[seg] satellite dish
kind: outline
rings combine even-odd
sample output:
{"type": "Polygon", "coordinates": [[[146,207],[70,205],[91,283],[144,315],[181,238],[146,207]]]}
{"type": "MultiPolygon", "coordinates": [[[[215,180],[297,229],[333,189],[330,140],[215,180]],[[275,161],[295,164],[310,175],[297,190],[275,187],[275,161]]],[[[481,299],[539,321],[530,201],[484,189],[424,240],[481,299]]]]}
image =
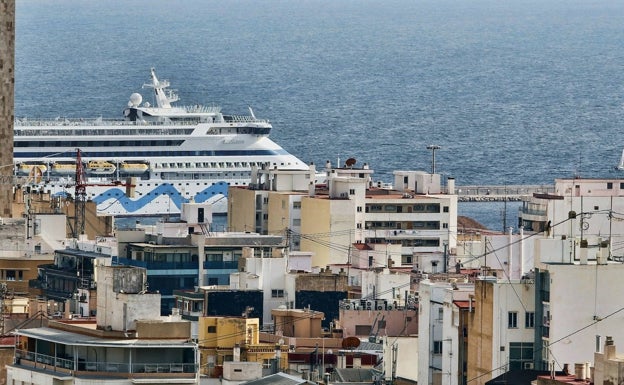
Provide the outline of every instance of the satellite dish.
{"type": "Polygon", "coordinates": [[[347,167],[351,167],[356,164],[356,159],[354,158],[348,158],[345,163],[347,167]]]}
{"type": "Polygon", "coordinates": [[[352,336],[351,337],[347,337],[342,340],[342,347],[345,349],[350,349],[359,347],[361,342],[359,338],[352,336]]]}
{"type": "Polygon", "coordinates": [[[130,95],[129,107],[136,107],[140,105],[142,101],[142,96],[138,93],[134,93],[130,95]]]}

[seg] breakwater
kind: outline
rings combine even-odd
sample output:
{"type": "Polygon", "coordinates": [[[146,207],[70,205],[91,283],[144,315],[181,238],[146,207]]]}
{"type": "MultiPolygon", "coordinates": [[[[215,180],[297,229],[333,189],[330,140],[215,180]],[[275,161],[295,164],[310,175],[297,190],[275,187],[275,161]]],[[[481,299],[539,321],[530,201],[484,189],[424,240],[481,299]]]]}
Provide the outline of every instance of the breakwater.
{"type": "Polygon", "coordinates": [[[545,194],[550,194],[554,193],[554,185],[468,185],[466,186],[456,186],[456,193],[460,202],[486,202],[490,201],[494,202],[507,201],[520,201],[524,197],[531,197],[534,193],[545,194]]]}

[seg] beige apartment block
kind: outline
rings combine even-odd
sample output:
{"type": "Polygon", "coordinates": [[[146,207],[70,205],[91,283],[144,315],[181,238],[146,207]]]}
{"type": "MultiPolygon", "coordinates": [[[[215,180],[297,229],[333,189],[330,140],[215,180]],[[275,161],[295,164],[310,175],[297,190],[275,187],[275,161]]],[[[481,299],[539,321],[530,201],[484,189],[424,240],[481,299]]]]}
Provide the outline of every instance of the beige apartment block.
{"type": "Polygon", "coordinates": [[[469,315],[468,328],[467,380],[474,385],[482,385],[492,378],[491,372],[493,359],[492,343],[493,339],[494,286],[483,279],[475,281],[475,307],[469,315]]]}

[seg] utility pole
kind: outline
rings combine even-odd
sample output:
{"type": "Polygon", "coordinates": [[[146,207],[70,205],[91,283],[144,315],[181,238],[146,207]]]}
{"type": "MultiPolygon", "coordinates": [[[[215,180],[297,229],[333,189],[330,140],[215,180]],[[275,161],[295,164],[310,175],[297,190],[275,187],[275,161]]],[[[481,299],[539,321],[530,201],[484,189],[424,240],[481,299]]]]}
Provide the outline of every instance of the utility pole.
{"type": "Polygon", "coordinates": [[[431,174],[435,174],[435,151],[440,149],[442,148],[438,145],[429,145],[425,148],[432,151],[432,169],[431,174]]]}

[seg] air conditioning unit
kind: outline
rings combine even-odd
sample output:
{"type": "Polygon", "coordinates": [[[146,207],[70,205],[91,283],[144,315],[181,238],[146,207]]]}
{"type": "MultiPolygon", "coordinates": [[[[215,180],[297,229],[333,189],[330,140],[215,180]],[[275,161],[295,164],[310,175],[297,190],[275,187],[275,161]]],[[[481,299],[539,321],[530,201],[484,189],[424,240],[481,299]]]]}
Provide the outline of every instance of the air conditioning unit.
{"type": "Polygon", "coordinates": [[[352,308],[351,304],[347,304],[343,307],[347,310],[351,310],[351,306],[352,308]]]}
{"type": "Polygon", "coordinates": [[[366,301],[366,308],[367,310],[371,310],[373,307],[373,302],[371,301],[366,301]]]}
{"type": "Polygon", "coordinates": [[[393,310],[393,308],[394,308],[392,304],[388,304],[386,309],[389,310],[393,310]]]}
{"type": "Polygon", "coordinates": [[[533,362],[524,362],[523,365],[523,369],[528,370],[532,370],[534,367],[533,362]]]}

